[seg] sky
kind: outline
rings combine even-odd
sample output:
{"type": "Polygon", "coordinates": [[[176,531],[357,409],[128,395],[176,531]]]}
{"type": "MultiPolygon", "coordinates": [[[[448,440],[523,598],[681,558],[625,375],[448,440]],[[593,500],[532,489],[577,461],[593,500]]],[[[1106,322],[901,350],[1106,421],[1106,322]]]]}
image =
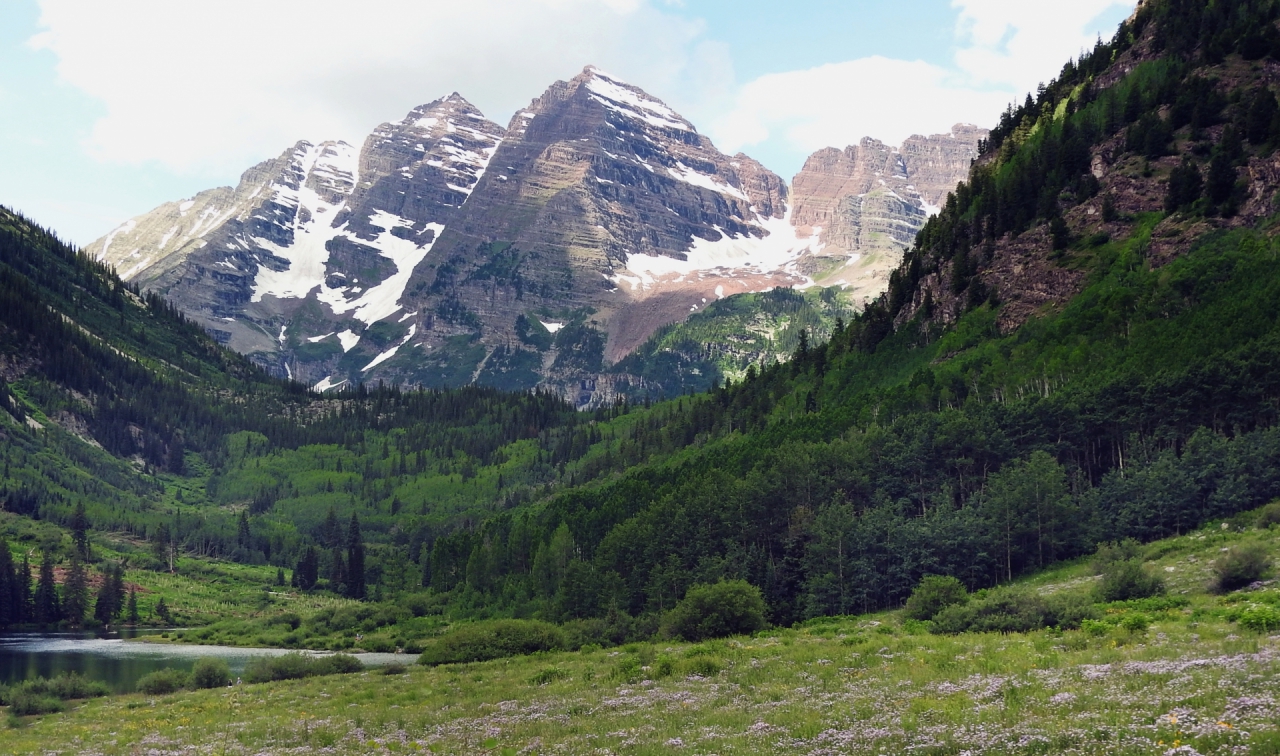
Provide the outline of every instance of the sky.
{"type": "Polygon", "coordinates": [[[1134,8],[1133,0],[456,0],[112,0],[5,0],[0,6],[0,203],[22,211],[76,244],[87,244],[131,217],[213,186],[233,185],[249,166],[278,154],[299,140],[343,139],[357,145],[376,126],[456,90],[500,124],[557,80],[571,78],[587,64],[598,66],[668,102],[727,153],[745,152],[789,180],[817,148],[847,146],[870,136],[895,145],[914,133],[943,133],[958,121],[992,127],[1005,106],[1051,78],[1100,35],[1109,38],[1134,8]]]}

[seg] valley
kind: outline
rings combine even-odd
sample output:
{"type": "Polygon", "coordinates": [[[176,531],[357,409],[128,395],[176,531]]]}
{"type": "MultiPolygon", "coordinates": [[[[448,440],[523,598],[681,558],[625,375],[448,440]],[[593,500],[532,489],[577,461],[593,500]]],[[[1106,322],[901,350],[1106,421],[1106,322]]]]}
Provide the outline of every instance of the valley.
{"type": "Polygon", "coordinates": [[[362,146],[303,142],[245,173],[241,184],[159,207],[82,251],[23,215],[0,207],[0,627],[15,631],[157,629],[156,647],[271,648],[272,660],[246,663],[238,685],[215,662],[156,673],[133,693],[112,695],[77,677],[0,687],[8,718],[0,746],[12,753],[592,753],[968,753],[1275,754],[1280,456],[1280,1],[1151,0],[987,130],[965,127],[891,147],[875,140],[815,153],[790,185],[746,155],[725,155],[667,104],[595,67],[553,85],[502,128],[455,94],[378,128],[362,146]],[[348,654],[389,654],[390,665],[365,668],[348,654]]]}

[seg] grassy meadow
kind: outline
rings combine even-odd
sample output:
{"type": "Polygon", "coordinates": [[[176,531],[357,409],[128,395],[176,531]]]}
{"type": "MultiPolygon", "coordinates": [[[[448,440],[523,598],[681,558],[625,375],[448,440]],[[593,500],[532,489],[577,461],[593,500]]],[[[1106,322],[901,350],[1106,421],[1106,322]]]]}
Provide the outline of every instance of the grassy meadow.
{"type": "MultiPolygon", "coordinates": [[[[802,626],[698,644],[660,642],[429,668],[420,666],[159,696],[131,695],[87,701],[62,714],[11,719],[0,732],[0,751],[15,754],[156,754],[446,753],[783,754],[1280,754],[1280,634],[1241,618],[1280,606],[1280,590],[1269,580],[1223,596],[1208,592],[1214,558],[1245,541],[1262,543],[1274,559],[1280,552],[1280,531],[1215,527],[1146,546],[1146,568],[1166,579],[1167,596],[1106,604],[1083,630],[941,636],[895,613],[813,620],[802,626]]],[[[1076,563],[1034,576],[1023,585],[1042,594],[1090,590],[1096,580],[1088,564],[1076,563]]]]}

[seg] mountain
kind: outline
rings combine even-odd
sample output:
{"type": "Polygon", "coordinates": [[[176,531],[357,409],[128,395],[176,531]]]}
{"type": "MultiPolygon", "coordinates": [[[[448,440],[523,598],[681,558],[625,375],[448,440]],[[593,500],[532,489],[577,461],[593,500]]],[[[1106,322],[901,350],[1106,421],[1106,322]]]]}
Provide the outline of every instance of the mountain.
{"type": "MultiPolygon", "coordinates": [[[[652,334],[727,296],[812,284],[816,275],[848,290],[840,299],[862,303],[884,286],[879,272],[924,222],[928,206],[963,176],[978,130],[958,127],[951,136],[912,138],[897,152],[869,142],[834,161],[819,152],[797,179],[798,196],[793,214],[785,182],[746,155],[725,156],[689,122],[653,96],[591,66],[573,79],[556,83],[501,129],[454,93],[375,130],[359,152],[342,142],[299,145],[245,172],[238,187],[214,189],[131,220],[87,249],[145,290],[159,292],[227,345],[276,373],[322,388],[380,380],[401,385],[450,386],[475,382],[514,390],[546,385],[590,406],[613,400],[618,379],[635,392],[659,394],[652,360],[620,379],[613,365],[645,345],[652,334]],[[884,243],[878,229],[890,227],[896,232],[884,243]]],[[[786,355],[764,350],[761,361],[786,355]]]]}
{"type": "Polygon", "coordinates": [[[348,355],[370,326],[402,312],[399,304],[410,276],[475,187],[504,132],[456,94],[411,111],[402,121],[380,125],[359,152],[343,142],[299,143],[278,157],[246,171],[236,189],[212,189],[184,202],[165,204],[87,247],[87,253],[114,266],[129,281],[162,294],[227,345],[280,374],[316,383],[315,373],[334,369],[345,359],[350,368],[373,360],[367,349],[348,355]]]}
{"type": "Polygon", "coordinates": [[[876,297],[887,287],[889,274],[898,264],[929,216],[937,213],[948,195],[966,175],[988,130],[957,123],[948,134],[911,137],[896,149],[870,138],[841,150],[828,148],[812,154],[792,184],[794,209],[792,218],[800,237],[817,236],[822,247],[802,263],[802,268],[820,284],[841,286],[862,304],[876,297]]]}
{"type": "MultiPolygon", "coordinates": [[[[562,622],[591,642],[648,637],[691,586],[741,578],[760,588],[774,624],[900,605],[924,575],[950,575],[976,589],[1094,551],[1099,541],[1184,534],[1280,498],[1280,258],[1274,232],[1280,177],[1280,108],[1273,76],[1280,56],[1280,2],[1155,0],[995,125],[965,179],[927,222],[880,296],[816,340],[794,326],[840,314],[819,292],[776,291],[723,301],[652,337],[637,359],[697,370],[796,338],[787,362],[754,364],[707,392],[577,411],[545,392],[505,393],[475,385],[455,391],[339,390],[323,396],[266,376],[210,340],[155,294],[144,296],[22,219],[0,214],[0,307],[6,375],[0,397],[5,507],[64,523],[74,502],[87,503],[96,537],[141,560],[149,550],[134,543],[172,526],[189,552],[289,567],[315,547],[332,567],[339,522],[360,517],[371,584],[402,601],[421,587],[422,612],[458,617],[534,617],[562,622]]],[[[590,70],[549,97],[529,125],[552,113],[607,111],[585,143],[548,139],[503,156],[529,139],[509,130],[471,196],[518,180],[524,211],[503,220],[503,240],[461,241],[468,201],[408,283],[400,304],[448,301],[450,293],[489,283],[494,303],[514,300],[541,266],[570,265],[557,198],[588,199],[600,136],[644,113],[700,144],[647,99],[615,114],[621,93],[595,100],[590,85],[609,80],[590,70]],[[500,267],[500,252],[518,244],[537,264],[500,267]]],[[[602,310],[571,320],[550,312],[518,313],[509,349],[552,356],[550,371],[598,358],[606,345],[602,310]]],[[[405,331],[433,314],[436,329],[494,360],[478,332],[437,306],[428,313],[406,307],[405,331]]],[[[618,149],[603,157],[653,179],[641,199],[680,221],[653,196],[671,188],[652,156],[618,149]]],[[[628,292],[610,280],[585,297],[628,292]]],[[[363,350],[386,319],[358,334],[363,350]]],[[[619,261],[596,277],[626,275],[619,261]]]]}

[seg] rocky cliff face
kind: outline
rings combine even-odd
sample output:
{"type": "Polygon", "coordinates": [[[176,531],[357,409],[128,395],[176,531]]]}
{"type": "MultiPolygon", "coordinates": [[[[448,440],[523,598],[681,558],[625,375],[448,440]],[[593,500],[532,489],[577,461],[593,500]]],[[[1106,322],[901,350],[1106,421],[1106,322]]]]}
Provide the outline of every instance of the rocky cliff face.
{"type": "Polygon", "coordinates": [[[868,137],[856,146],[822,149],[811,156],[793,182],[794,221],[799,236],[820,238],[822,248],[802,259],[802,269],[822,284],[844,286],[864,301],[878,295],[886,287],[889,274],[898,264],[929,216],[968,173],[969,167],[987,130],[959,124],[948,135],[913,136],[896,149],[868,137]]]}
{"type": "Polygon", "coordinates": [[[897,151],[871,139],[854,148],[818,152],[797,178],[793,210],[785,181],[746,155],[725,156],[689,122],[658,99],[592,66],[570,80],[555,83],[502,129],[455,93],[374,130],[359,151],[342,142],[298,145],[246,172],[237,188],[218,188],[136,218],[89,247],[88,252],[116,266],[123,276],[168,297],[227,344],[277,372],[322,389],[365,380],[434,387],[478,382],[514,390],[549,385],[584,403],[600,401],[607,367],[623,359],[657,330],[729,295],[824,282],[855,286],[855,293],[876,294],[884,284],[867,272],[891,268],[922,224],[927,212],[962,177],[981,131],[958,129],[950,136],[913,138],[897,151]]]}
{"type": "Polygon", "coordinates": [[[379,126],[359,152],[343,142],[298,143],[294,148],[245,172],[238,187],[213,189],[181,203],[169,203],[127,223],[87,248],[87,252],[114,265],[126,279],[164,294],[226,344],[281,373],[306,381],[343,361],[357,372],[383,351],[355,350],[366,330],[400,312],[400,300],[409,277],[474,188],[504,133],[457,94],[413,110],[404,120],[379,126]]]}

